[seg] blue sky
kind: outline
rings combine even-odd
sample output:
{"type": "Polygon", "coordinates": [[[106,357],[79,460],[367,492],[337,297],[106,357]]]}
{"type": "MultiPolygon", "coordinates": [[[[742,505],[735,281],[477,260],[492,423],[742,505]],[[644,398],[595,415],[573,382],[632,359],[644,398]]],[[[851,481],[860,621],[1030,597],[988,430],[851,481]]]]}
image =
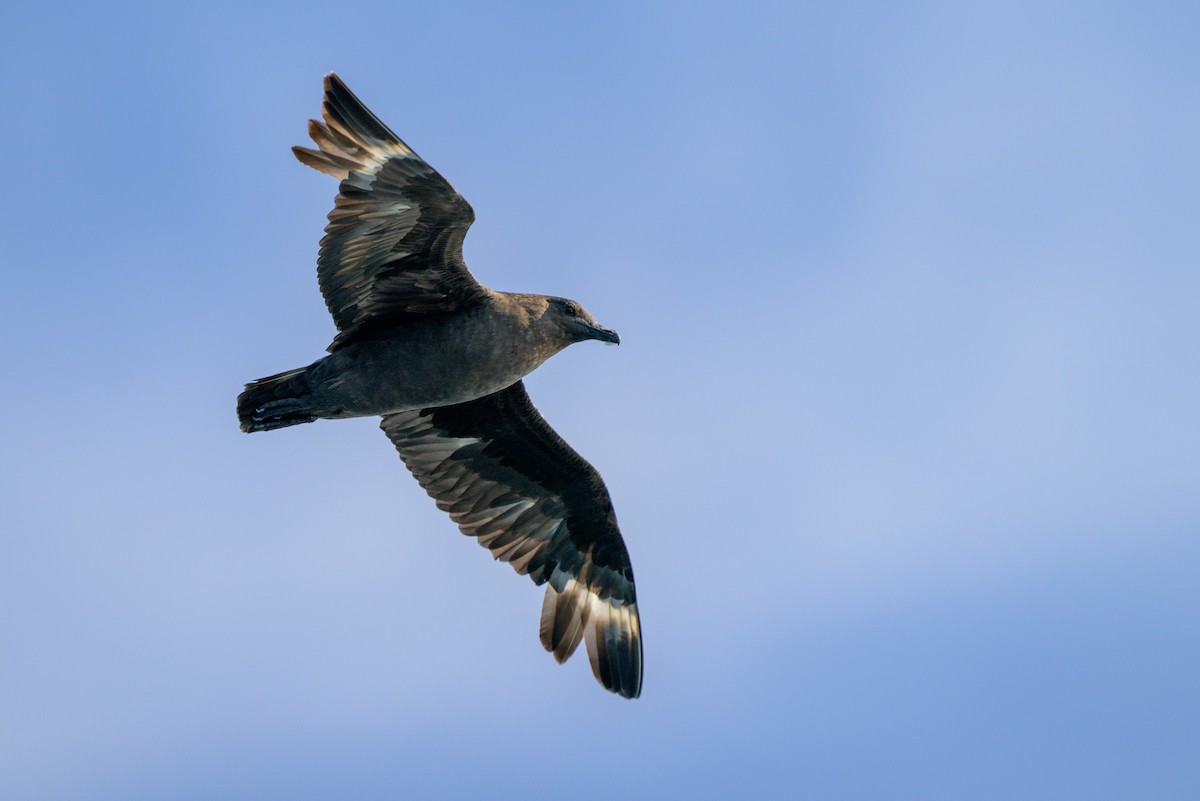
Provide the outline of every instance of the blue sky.
{"type": "Polygon", "coordinates": [[[0,518],[0,785],[20,799],[506,798],[1193,799],[1200,790],[1200,495],[1200,323],[1199,11],[1185,3],[733,4],[265,4],[129,5],[11,8],[3,13],[5,315],[0,518]],[[559,668],[536,641],[540,592],[458,533],[410,478],[372,420],[325,422],[248,438],[237,431],[233,400],[245,380],[313,361],[333,334],[315,283],[314,254],[335,185],[291,158],[332,69],[471,201],[479,217],[465,245],[468,264],[490,287],[574,296],[623,336],[620,349],[580,346],[555,358],[527,381],[544,416],[605,475],[636,567],[646,646],[645,695],[631,704],[600,691],[581,658],[559,668]]]}

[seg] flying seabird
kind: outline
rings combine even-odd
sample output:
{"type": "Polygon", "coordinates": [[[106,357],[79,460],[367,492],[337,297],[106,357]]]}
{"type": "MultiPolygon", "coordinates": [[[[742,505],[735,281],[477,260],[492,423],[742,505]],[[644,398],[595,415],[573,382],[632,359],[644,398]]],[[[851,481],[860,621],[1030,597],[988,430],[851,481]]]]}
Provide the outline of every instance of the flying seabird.
{"type": "Polygon", "coordinates": [[[318,148],[293,147],[298,160],[341,181],[317,259],[319,285],[338,332],[324,357],[309,365],[254,381],[238,396],[237,409],[242,432],[264,431],[324,419],[381,415],[381,427],[416,480],[463,531],[537,584],[546,584],[539,629],[542,644],[562,663],[585,640],[593,672],[604,687],[629,699],[639,696],[642,682],[642,647],[632,568],[606,487],[597,471],[559,436],[532,405],[521,379],[567,345],[589,339],[619,344],[618,333],[600,324],[576,301],[544,295],[496,292],[477,282],[462,260],[462,244],[475,215],[467,200],[365,107],[334,73],[324,79],[323,121],[309,120],[308,132],[318,148]]]}

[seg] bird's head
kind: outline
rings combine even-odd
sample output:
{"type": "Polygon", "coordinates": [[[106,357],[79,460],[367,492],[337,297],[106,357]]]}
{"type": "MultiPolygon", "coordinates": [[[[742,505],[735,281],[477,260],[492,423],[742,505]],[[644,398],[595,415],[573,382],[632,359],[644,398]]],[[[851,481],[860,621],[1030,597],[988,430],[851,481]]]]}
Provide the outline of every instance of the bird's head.
{"type": "Polygon", "coordinates": [[[548,298],[547,316],[553,320],[569,338],[572,343],[592,339],[614,344],[620,344],[620,338],[617,332],[599,324],[578,302],[563,298],[548,298]]]}

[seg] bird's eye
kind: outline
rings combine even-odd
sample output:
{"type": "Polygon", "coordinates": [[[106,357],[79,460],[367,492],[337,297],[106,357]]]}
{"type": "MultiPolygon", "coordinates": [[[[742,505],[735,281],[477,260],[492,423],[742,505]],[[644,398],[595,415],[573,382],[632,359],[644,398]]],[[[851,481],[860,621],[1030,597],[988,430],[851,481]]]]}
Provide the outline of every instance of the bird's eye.
{"type": "Polygon", "coordinates": [[[572,303],[568,303],[565,307],[564,311],[566,315],[571,316],[575,316],[578,314],[578,310],[576,306],[572,303]]]}

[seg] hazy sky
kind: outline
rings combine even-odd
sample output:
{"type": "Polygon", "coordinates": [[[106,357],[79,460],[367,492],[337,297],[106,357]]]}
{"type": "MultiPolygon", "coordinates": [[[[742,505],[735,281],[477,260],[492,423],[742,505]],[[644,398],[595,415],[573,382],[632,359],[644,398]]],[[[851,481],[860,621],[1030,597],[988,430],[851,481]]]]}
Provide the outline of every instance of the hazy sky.
{"type": "Polygon", "coordinates": [[[0,12],[4,267],[0,534],[0,782],[5,798],[62,801],[459,798],[696,799],[1196,799],[1200,790],[1200,201],[1200,7],[1193,3],[640,4],[292,3],[113,4],[27,4],[0,12]],[[574,296],[623,336],[620,349],[583,344],[555,358],[527,381],[544,416],[605,475],[635,564],[645,638],[645,694],[629,703],[601,691],[581,656],[558,668],[536,639],[541,591],[462,536],[416,485],[372,420],[326,422],[250,437],[238,432],[233,401],[243,382],[317,359],[334,332],[314,280],[316,246],[336,184],[293,160],[331,69],[469,199],[479,217],[466,242],[467,263],[492,288],[574,296]]]}

